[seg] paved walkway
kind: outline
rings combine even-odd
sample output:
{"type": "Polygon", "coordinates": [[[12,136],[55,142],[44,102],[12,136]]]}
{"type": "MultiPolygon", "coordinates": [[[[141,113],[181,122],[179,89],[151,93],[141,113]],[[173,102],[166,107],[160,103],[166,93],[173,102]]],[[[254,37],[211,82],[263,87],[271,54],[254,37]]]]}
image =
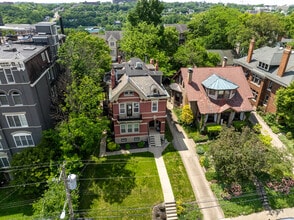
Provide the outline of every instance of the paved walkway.
{"type": "Polygon", "coordinates": [[[179,152],[181,157],[191,184],[195,196],[197,200],[198,205],[202,212],[204,220],[214,220],[223,219],[224,215],[222,210],[219,205],[216,198],[211,189],[209,183],[206,179],[203,169],[199,163],[195,148],[195,144],[193,140],[188,138],[181,126],[176,123],[176,117],[171,110],[170,102],[167,107],[170,109],[170,114],[168,117],[167,121],[174,138],[173,142],[174,146],[179,152]]]}

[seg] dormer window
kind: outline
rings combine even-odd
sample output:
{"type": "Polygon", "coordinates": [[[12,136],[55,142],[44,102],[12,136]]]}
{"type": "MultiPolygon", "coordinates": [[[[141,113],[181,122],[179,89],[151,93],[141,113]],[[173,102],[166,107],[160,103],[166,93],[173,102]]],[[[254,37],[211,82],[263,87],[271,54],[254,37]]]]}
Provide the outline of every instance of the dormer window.
{"type": "Polygon", "coordinates": [[[269,70],[269,65],[265,63],[261,62],[258,62],[258,67],[267,71],[269,70]]]}
{"type": "Polygon", "coordinates": [[[158,90],[155,88],[154,87],[153,92],[154,96],[156,94],[158,94],[158,90]]]}

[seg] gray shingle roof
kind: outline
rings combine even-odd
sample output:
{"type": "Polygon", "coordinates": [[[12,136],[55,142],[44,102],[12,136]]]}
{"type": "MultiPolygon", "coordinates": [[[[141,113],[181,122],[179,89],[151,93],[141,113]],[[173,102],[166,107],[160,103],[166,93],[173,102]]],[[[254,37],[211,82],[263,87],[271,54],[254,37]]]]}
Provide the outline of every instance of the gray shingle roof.
{"type": "Polygon", "coordinates": [[[106,31],[105,34],[105,40],[107,41],[111,36],[113,37],[117,40],[121,40],[122,36],[122,31],[106,31]]]}

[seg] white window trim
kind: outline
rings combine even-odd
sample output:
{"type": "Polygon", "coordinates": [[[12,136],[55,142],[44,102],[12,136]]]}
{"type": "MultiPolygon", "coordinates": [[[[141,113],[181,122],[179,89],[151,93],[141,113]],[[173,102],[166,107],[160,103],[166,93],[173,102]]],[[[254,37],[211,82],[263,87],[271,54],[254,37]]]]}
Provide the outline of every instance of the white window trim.
{"type": "Polygon", "coordinates": [[[3,105],[1,102],[0,105],[1,106],[9,106],[8,97],[7,99],[7,94],[6,93],[1,91],[2,95],[1,93],[0,96],[5,97],[7,102],[8,103],[3,105]]]}
{"type": "Polygon", "coordinates": [[[28,127],[28,123],[26,118],[25,113],[17,113],[15,114],[5,114],[6,120],[9,127],[10,128],[17,128],[24,127],[28,127]],[[9,117],[16,117],[14,116],[19,117],[19,120],[21,124],[21,126],[10,126],[10,124],[8,118],[9,117]]]}
{"type": "Polygon", "coordinates": [[[140,111],[140,103],[138,102],[133,102],[133,113],[139,113],[140,111]],[[139,111],[135,111],[136,108],[135,105],[138,104],[138,108],[137,106],[138,110],[139,111]]]}
{"type": "Polygon", "coordinates": [[[16,132],[18,133],[14,133],[13,136],[12,134],[14,142],[16,147],[19,148],[28,147],[35,146],[33,138],[31,133],[29,132],[16,132]],[[28,138],[28,136],[31,138],[32,144],[30,145],[31,144],[23,145],[22,139],[21,142],[22,145],[20,146],[17,145],[17,142],[15,137],[21,137],[19,136],[24,136],[26,138],[26,142],[28,142],[27,136],[28,138]]]}
{"type": "Polygon", "coordinates": [[[8,158],[9,157],[0,157],[1,163],[4,164],[2,161],[3,159],[4,158],[7,160],[8,164],[8,166],[4,166],[1,168],[5,168],[10,167],[10,164],[8,158]]]}
{"type": "Polygon", "coordinates": [[[120,127],[120,133],[123,134],[135,134],[140,132],[140,127],[139,123],[131,123],[129,124],[121,124],[120,127]],[[125,132],[122,132],[123,129],[121,128],[124,127],[125,132]],[[137,127],[137,131],[135,131],[135,127],[137,127]],[[131,128],[131,131],[127,130],[130,128],[131,128]]]}
{"type": "Polygon", "coordinates": [[[126,104],[124,103],[119,103],[119,114],[123,115],[126,114],[126,104]],[[123,109],[124,112],[122,112],[123,109]]]}
{"type": "Polygon", "coordinates": [[[151,112],[158,112],[158,100],[153,100],[151,103],[151,112]],[[152,105],[156,104],[156,110],[153,109],[154,106],[152,105]]]}
{"type": "Polygon", "coordinates": [[[21,93],[20,93],[17,91],[13,91],[11,94],[12,99],[15,106],[18,106],[23,105],[22,98],[21,97],[21,93]],[[21,103],[19,104],[18,105],[15,101],[15,97],[19,97],[21,103]]]}
{"type": "Polygon", "coordinates": [[[12,69],[5,69],[4,67],[3,71],[4,69],[4,73],[7,83],[8,84],[14,84],[15,82],[15,80],[12,69]],[[9,82],[7,77],[7,73],[6,70],[10,70],[11,71],[11,75],[13,80],[13,82],[9,82]]]}

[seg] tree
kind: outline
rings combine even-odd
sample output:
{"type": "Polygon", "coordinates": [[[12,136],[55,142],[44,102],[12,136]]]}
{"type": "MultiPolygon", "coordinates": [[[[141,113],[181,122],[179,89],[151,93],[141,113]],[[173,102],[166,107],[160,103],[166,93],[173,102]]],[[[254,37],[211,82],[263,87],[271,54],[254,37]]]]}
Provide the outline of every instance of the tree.
{"type": "Polygon", "coordinates": [[[193,113],[189,105],[185,105],[182,110],[181,117],[181,122],[182,122],[187,125],[189,125],[193,123],[194,118],[193,113]]]}
{"type": "Polygon", "coordinates": [[[60,47],[59,52],[59,62],[68,68],[71,74],[71,78],[75,78],[76,82],[85,75],[100,79],[101,80],[103,76],[106,72],[110,70],[111,63],[110,50],[106,44],[103,39],[96,37],[85,32],[71,32],[67,37],[65,43],[60,47]]]}
{"type": "Polygon", "coordinates": [[[178,50],[174,56],[175,61],[180,65],[178,66],[187,66],[191,65],[193,66],[195,65],[200,67],[207,66],[215,66],[220,62],[220,58],[218,54],[209,52],[202,46],[199,40],[195,39],[193,40],[187,40],[185,44],[180,46],[178,50]]]}
{"type": "Polygon", "coordinates": [[[11,164],[12,173],[14,178],[11,182],[11,185],[23,185],[23,187],[19,187],[19,193],[28,194],[35,194],[37,195],[43,192],[46,187],[45,183],[52,172],[56,171],[56,166],[61,159],[62,159],[61,155],[62,153],[59,148],[59,135],[53,130],[49,130],[43,132],[42,138],[39,144],[35,147],[31,148],[27,148],[18,153],[13,156],[11,164]]]}
{"type": "Polygon", "coordinates": [[[136,5],[134,9],[129,12],[127,19],[131,24],[133,26],[137,26],[138,24],[142,22],[146,22],[147,24],[151,24],[155,26],[161,24],[161,14],[164,8],[163,4],[161,1],[157,0],[139,0],[136,5]]]}
{"type": "MultiPolygon", "coordinates": [[[[271,174],[271,170],[274,164],[285,164],[285,159],[278,150],[274,150],[273,148],[265,146],[260,140],[256,134],[251,131],[248,127],[245,127],[242,132],[237,132],[230,128],[223,128],[219,135],[219,137],[211,147],[210,152],[214,162],[216,171],[222,180],[229,183],[236,182],[241,182],[250,180],[252,181],[256,176],[260,177],[264,174],[271,174]]],[[[281,173],[289,173],[288,169],[287,167],[283,167],[281,173]]],[[[279,169],[276,165],[274,169],[279,169]]]]}
{"type": "Polygon", "coordinates": [[[294,94],[294,81],[292,81],[292,82],[289,86],[285,88],[281,88],[277,91],[276,96],[276,100],[277,112],[278,116],[285,120],[284,121],[284,122],[289,128],[294,129],[294,98],[293,100],[294,94]]]}

